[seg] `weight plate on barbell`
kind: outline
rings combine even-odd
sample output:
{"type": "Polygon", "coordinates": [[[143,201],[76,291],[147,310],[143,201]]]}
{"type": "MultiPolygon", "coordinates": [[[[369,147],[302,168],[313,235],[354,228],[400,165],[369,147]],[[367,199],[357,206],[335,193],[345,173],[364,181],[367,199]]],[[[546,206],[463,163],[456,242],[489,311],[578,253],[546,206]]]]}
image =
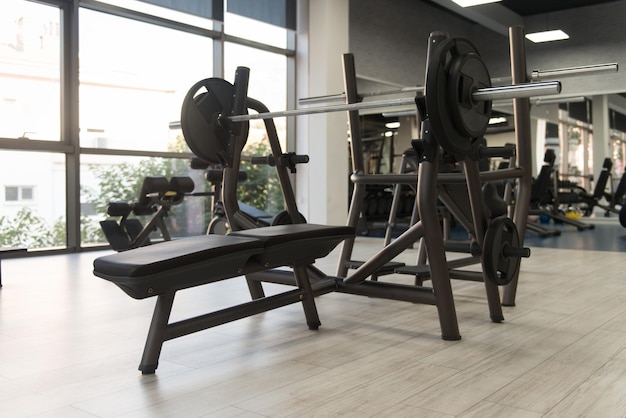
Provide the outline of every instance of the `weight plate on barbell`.
{"type": "Polygon", "coordinates": [[[491,87],[490,76],[477,50],[472,43],[463,38],[448,38],[441,42],[430,57],[427,72],[425,91],[427,111],[431,126],[432,132],[440,145],[449,153],[453,154],[458,159],[462,159],[471,152],[473,146],[472,139],[483,135],[487,127],[491,111],[491,101],[477,101],[473,99],[473,92],[479,88],[491,87]]]}
{"type": "Polygon", "coordinates": [[[512,281],[516,276],[519,270],[521,263],[521,256],[508,256],[504,253],[509,249],[512,250],[521,249],[521,245],[518,232],[515,224],[510,218],[504,217],[500,217],[491,221],[485,234],[481,261],[482,261],[483,272],[485,279],[499,286],[506,285],[512,281]]]}
{"type": "Polygon", "coordinates": [[[486,130],[491,114],[491,101],[478,101],[473,99],[472,94],[477,89],[490,86],[490,77],[487,68],[478,54],[470,52],[460,56],[451,63],[448,79],[449,86],[448,93],[449,107],[454,125],[458,132],[470,138],[477,138],[482,137],[486,130]]]}
{"type": "MultiPolygon", "coordinates": [[[[230,128],[227,123],[219,119],[220,115],[229,114],[232,108],[235,89],[231,83],[219,78],[208,78],[198,82],[191,87],[184,99],[181,112],[181,128],[186,142],[193,153],[202,160],[211,163],[230,167],[232,158],[231,133],[230,128]]],[[[247,123],[242,128],[242,134],[247,137],[248,128],[247,123]]]]}

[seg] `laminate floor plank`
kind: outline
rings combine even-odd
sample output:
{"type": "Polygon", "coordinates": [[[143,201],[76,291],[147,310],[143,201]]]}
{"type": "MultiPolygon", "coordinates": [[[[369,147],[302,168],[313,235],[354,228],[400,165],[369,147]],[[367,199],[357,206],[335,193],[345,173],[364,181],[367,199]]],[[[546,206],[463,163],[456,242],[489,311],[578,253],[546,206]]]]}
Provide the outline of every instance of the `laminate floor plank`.
{"type": "MultiPolygon", "coordinates": [[[[622,252],[533,247],[531,258],[523,260],[515,307],[503,307],[504,323],[491,323],[483,283],[454,280],[452,284],[461,335],[461,341],[442,341],[436,307],[336,293],[320,296],[316,301],[322,325],[317,332],[308,329],[299,303],[166,342],[156,375],[143,376],[137,371],[155,300],[132,300],[110,283],[92,276],[92,259],[111,252],[88,252],[80,254],[3,260],[3,287],[0,291],[0,417],[246,417],[380,416],[399,417],[497,417],[626,416],[626,276],[622,252]]],[[[182,291],[177,294],[171,319],[177,320],[250,299],[243,278],[182,291]]],[[[353,259],[367,259],[382,247],[382,239],[358,237],[353,259]]],[[[334,274],[339,249],[315,265],[323,271],[334,274]]],[[[414,264],[418,246],[399,255],[398,260],[414,264]]],[[[412,276],[388,275],[379,280],[411,284],[412,276]]],[[[281,290],[282,285],[265,286],[269,295],[281,290]]],[[[594,237],[594,231],[583,231],[584,238],[594,237]]]]}

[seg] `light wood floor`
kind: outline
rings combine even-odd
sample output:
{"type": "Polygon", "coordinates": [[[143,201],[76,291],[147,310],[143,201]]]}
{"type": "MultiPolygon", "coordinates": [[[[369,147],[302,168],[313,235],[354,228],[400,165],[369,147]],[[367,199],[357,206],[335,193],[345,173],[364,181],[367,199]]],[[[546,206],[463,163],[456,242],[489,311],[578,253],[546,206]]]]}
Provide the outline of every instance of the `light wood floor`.
{"type": "MultiPolygon", "coordinates": [[[[137,369],[155,300],[133,300],[113,285],[91,275],[92,260],[104,252],[5,260],[2,264],[4,286],[0,291],[0,417],[301,417],[305,416],[448,417],[626,417],[626,258],[623,253],[535,248],[531,258],[523,261],[516,307],[504,307],[505,323],[490,323],[482,283],[455,281],[453,285],[462,341],[441,341],[435,307],[339,294],[328,294],[316,299],[323,326],[317,331],[308,331],[299,304],[284,308],[165,343],[157,374],[143,377],[137,369]]],[[[172,319],[178,319],[249,298],[243,280],[237,279],[178,293],[172,319]]],[[[357,245],[358,259],[380,248],[380,239],[360,238],[357,245]]],[[[329,273],[334,273],[336,253],[317,265],[329,273]]],[[[401,256],[414,263],[413,250],[401,256]]],[[[385,278],[409,282],[407,277],[385,278]]]]}

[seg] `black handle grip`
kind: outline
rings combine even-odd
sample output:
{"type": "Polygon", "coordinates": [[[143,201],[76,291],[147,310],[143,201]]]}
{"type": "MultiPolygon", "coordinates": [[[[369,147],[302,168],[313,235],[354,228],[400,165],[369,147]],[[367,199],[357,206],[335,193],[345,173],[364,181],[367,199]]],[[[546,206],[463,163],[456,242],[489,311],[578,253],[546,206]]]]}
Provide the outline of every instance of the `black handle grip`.
{"type": "Polygon", "coordinates": [[[299,164],[308,163],[309,161],[309,157],[308,155],[304,155],[290,154],[289,159],[290,163],[296,165],[294,164],[299,164]]]}
{"type": "Polygon", "coordinates": [[[276,165],[274,156],[272,155],[266,155],[268,156],[264,156],[250,157],[250,162],[255,165],[267,165],[274,166],[276,165]]]}
{"type": "Polygon", "coordinates": [[[480,159],[485,158],[500,157],[504,158],[508,158],[512,157],[516,154],[516,150],[514,146],[494,147],[487,147],[480,145],[478,150],[478,154],[480,159]]]}

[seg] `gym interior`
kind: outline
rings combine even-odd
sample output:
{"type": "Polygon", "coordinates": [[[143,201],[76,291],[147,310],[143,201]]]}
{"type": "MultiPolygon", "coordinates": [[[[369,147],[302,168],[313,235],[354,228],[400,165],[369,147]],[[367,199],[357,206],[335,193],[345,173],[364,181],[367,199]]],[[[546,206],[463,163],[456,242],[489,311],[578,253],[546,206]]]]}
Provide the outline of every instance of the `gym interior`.
{"type": "Polygon", "coordinates": [[[622,26],[626,1],[503,0],[476,5],[454,0],[141,0],[4,0],[0,6],[0,169],[3,189],[0,225],[0,412],[7,417],[217,416],[554,417],[626,417],[626,293],[623,254],[626,249],[626,79],[622,68],[626,55],[622,26]],[[536,39],[547,32],[559,39],[536,39]]]}

